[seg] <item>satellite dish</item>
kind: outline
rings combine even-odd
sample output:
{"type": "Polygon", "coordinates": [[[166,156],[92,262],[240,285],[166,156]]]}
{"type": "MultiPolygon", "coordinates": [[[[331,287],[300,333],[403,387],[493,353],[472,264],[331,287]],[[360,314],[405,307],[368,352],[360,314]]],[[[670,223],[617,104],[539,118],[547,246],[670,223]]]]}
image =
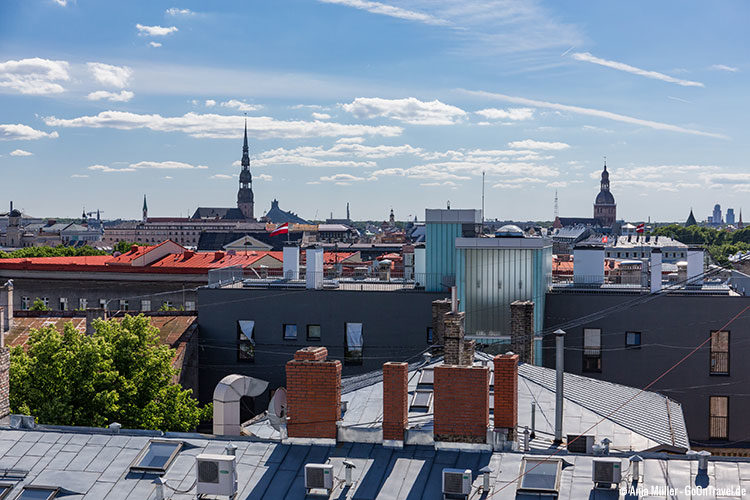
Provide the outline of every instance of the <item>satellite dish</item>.
{"type": "Polygon", "coordinates": [[[274,429],[280,432],[282,425],[285,426],[286,420],[287,395],[285,388],[281,387],[275,391],[269,403],[267,414],[269,421],[274,429]]]}

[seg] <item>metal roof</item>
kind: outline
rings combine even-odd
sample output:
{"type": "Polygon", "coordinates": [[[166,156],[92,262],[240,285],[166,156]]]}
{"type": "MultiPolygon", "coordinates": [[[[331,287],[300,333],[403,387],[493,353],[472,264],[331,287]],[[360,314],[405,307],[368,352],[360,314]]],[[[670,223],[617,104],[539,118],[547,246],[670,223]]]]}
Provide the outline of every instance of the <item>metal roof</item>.
{"type": "MultiPolygon", "coordinates": [[[[402,449],[387,448],[378,444],[340,443],[335,446],[303,445],[288,445],[275,442],[238,438],[231,441],[236,447],[239,500],[284,499],[294,500],[307,498],[304,488],[304,466],[308,463],[331,463],[336,479],[344,478],[344,459],[354,463],[352,487],[347,488],[339,481],[330,498],[342,499],[388,499],[433,500],[441,497],[441,478],[444,467],[472,471],[472,491],[476,492],[483,480],[480,469],[490,466],[490,496],[478,495],[474,497],[501,500],[530,498],[515,490],[524,454],[439,450],[429,446],[407,446],[402,449]]],[[[47,427],[34,430],[0,429],[0,468],[24,470],[27,474],[22,480],[2,481],[15,486],[9,498],[14,498],[24,485],[58,486],[64,491],[58,497],[67,500],[154,500],[156,475],[130,471],[131,463],[152,438],[181,441],[185,444],[163,477],[171,487],[187,491],[194,482],[195,456],[202,453],[223,454],[230,440],[197,434],[161,434],[156,432],[123,430],[117,433],[104,429],[47,427]]],[[[674,495],[641,495],[640,498],[668,498],[673,499],[716,498],[716,495],[698,496],[684,488],[695,487],[698,461],[664,454],[642,454],[640,487],[650,492],[654,488],[674,488],[674,495]]],[[[594,490],[591,476],[593,456],[561,454],[564,463],[560,476],[559,499],[566,500],[624,498],[615,491],[594,490]]],[[[750,488],[750,460],[723,457],[718,460],[710,460],[705,478],[711,486],[718,488],[750,488]]],[[[172,500],[194,500],[195,489],[190,493],[166,492],[172,500]]],[[[618,457],[624,472],[628,470],[627,456],[618,457]]]]}

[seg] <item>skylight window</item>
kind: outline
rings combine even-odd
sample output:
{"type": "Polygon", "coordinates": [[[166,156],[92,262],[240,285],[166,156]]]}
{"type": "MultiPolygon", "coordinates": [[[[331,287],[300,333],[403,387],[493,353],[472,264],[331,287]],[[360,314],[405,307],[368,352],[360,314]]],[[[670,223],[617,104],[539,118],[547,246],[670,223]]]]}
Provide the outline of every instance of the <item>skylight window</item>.
{"type": "Polygon", "coordinates": [[[0,500],[4,499],[10,492],[12,490],[13,486],[14,485],[8,484],[0,484],[0,500]]]}
{"type": "Polygon", "coordinates": [[[428,390],[417,390],[414,394],[411,404],[410,409],[413,410],[420,410],[425,411],[429,410],[433,395],[433,392],[428,390]]]}
{"type": "Polygon", "coordinates": [[[47,487],[25,486],[20,494],[16,498],[15,500],[50,500],[56,498],[60,488],[52,487],[47,487]]]}
{"type": "Polygon", "coordinates": [[[131,472],[147,472],[161,474],[165,473],[172,462],[183,446],[183,443],[178,441],[156,440],[151,440],[145,448],[138,455],[130,468],[131,472]]]}
{"type": "Polygon", "coordinates": [[[430,368],[428,369],[423,369],[419,378],[418,385],[434,385],[434,369],[430,368]]]}
{"type": "Polygon", "coordinates": [[[525,457],[522,462],[521,469],[521,476],[519,480],[519,490],[528,491],[553,492],[557,492],[559,488],[559,480],[562,463],[561,459],[547,459],[527,458],[525,457]]]}

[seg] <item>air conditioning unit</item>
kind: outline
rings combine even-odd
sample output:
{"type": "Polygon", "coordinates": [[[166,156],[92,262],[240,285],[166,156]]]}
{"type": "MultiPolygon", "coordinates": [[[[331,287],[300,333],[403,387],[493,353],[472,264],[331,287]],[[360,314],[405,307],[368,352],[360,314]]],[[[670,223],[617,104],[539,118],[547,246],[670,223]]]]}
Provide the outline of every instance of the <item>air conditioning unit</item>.
{"type": "Polygon", "coordinates": [[[594,459],[592,465],[592,479],[596,488],[610,488],[619,485],[621,478],[621,459],[613,458],[608,459],[594,459]]]}
{"type": "Polygon", "coordinates": [[[200,454],[196,456],[197,489],[196,495],[219,495],[231,497],[235,496],[238,491],[238,483],[236,467],[236,457],[229,455],[207,454],[200,454]]]}
{"type": "Polygon", "coordinates": [[[595,436],[591,435],[573,435],[567,434],[567,448],[568,452],[573,453],[592,454],[593,448],[595,441],[595,436]]]}
{"type": "Polygon", "coordinates": [[[470,495],[472,486],[472,472],[469,468],[465,470],[444,468],[442,476],[442,490],[444,499],[466,498],[470,495]]]}
{"type": "Polygon", "coordinates": [[[327,490],[329,494],[333,488],[333,465],[329,464],[306,464],[304,476],[306,493],[309,493],[311,489],[323,489],[327,490]]]}

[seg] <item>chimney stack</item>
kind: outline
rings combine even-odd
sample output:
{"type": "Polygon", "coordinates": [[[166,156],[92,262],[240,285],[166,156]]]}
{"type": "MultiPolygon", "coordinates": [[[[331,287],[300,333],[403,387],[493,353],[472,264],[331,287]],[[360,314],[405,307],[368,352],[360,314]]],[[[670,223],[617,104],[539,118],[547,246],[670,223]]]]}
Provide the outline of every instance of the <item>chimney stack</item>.
{"type": "Polygon", "coordinates": [[[650,279],[650,293],[656,293],[660,291],[662,287],[662,253],[660,248],[654,248],[651,252],[650,279]]]}
{"type": "Polygon", "coordinates": [[[514,442],[516,438],[516,430],[518,422],[518,369],[519,355],[512,353],[494,356],[494,423],[495,431],[505,432],[505,441],[514,442]]]}
{"type": "Polygon", "coordinates": [[[295,246],[291,247],[283,247],[283,279],[294,280],[299,279],[299,259],[300,261],[299,247],[295,246]]]}
{"type": "Polygon", "coordinates": [[[514,353],[518,354],[519,361],[525,363],[530,364],[534,364],[534,301],[518,301],[511,302],[511,339],[510,350],[514,353]]]}
{"type": "Polygon", "coordinates": [[[6,347],[2,347],[0,350],[0,420],[10,414],[9,395],[10,357],[10,349],[6,347]]]}
{"type": "Polygon", "coordinates": [[[687,252],[687,276],[688,284],[702,284],[703,281],[701,276],[704,271],[704,252],[702,248],[689,248],[687,252]]]}
{"type": "Polygon", "coordinates": [[[328,350],[324,347],[311,347],[298,350],[295,354],[293,360],[287,362],[286,367],[287,389],[287,433],[290,438],[312,438],[337,440],[337,423],[341,418],[341,372],[342,366],[339,360],[327,360],[328,350]]]}
{"type": "Polygon", "coordinates": [[[383,364],[383,443],[403,448],[404,433],[408,423],[408,362],[388,362],[383,364]]]}
{"type": "Polygon", "coordinates": [[[438,345],[443,345],[445,337],[445,320],[444,318],[445,314],[449,313],[451,309],[451,301],[448,299],[443,299],[439,300],[432,301],[432,317],[433,339],[433,344],[438,345]]]}
{"type": "Polygon", "coordinates": [[[443,364],[435,367],[434,372],[434,441],[480,443],[486,443],[489,423],[489,367],[483,366],[460,366],[443,364]]]}
{"type": "Polygon", "coordinates": [[[324,261],[323,256],[323,249],[306,249],[306,289],[323,289],[323,265],[324,261]]]}
{"type": "Polygon", "coordinates": [[[473,340],[467,341],[464,338],[465,334],[464,329],[465,312],[450,312],[443,315],[444,321],[444,363],[448,365],[471,366],[473,363],[475,343],[473,340]]]}

